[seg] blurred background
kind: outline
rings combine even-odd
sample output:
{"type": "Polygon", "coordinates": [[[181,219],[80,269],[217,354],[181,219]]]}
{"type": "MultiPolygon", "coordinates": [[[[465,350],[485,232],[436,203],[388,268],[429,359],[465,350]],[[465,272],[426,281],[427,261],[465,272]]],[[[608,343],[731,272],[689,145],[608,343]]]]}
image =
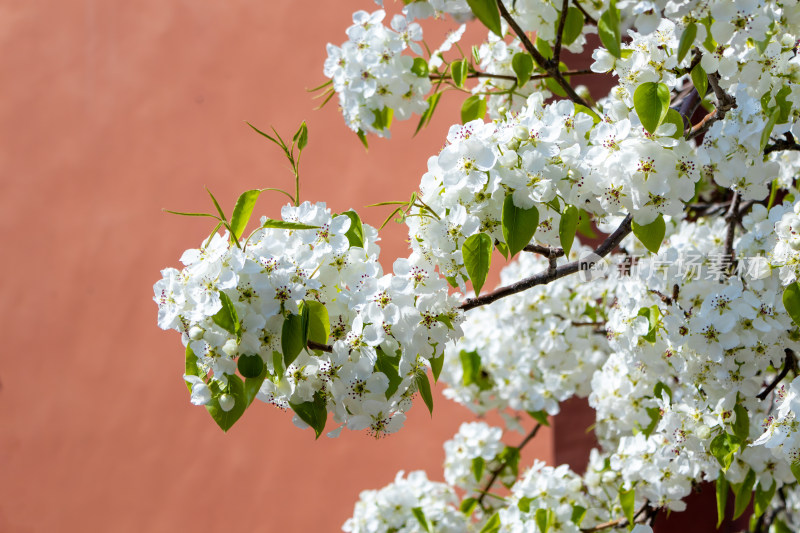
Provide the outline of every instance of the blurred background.
{"type": "MultiPolygon", "coordinates": [[[[201,408],[192,406],[182,378],[184,352],[177,333],[158,329],[152,287],[163,267],[176,266],[183,249],[197,247],[211,229],[208,220],[167,215],[160,210],[206,211],[212,208],[204,185],[230,210],[240,192],[251,188],[292,186],[292,174],[279,150],[249,129],[244,121],[291,136],[303,119],[309,123],[309,143],[302,160],[302,199],[327,202],[336,212],[356,207],[365,221],[377,226],[389,212],[365,204],[408,198],[425,170],[427,158],[442,148],[449,123],[457,121],[462,97],[447,94],[430,127],[412,140],[416,120],[394,124],[392,140],[371,139],[369,153],[345,125],[334,98],[322,111],[306,90],[327,81],[322,72],[326,43],[342,44],[354,10],[378,8],[371,0],[302,3],[289,0],[205,2],[182,0],[1,0],[0,5],[0,195],[3,236],[0,323],[7,343],[0,368],[0,532],[81,531],[148,532],[244,530],[275,531],[336,531],[350,514],[361,490],[386,486],[399,470],[426,469],[432,479],[442,479],[443,444],[470,414],[438,395],[433,419],[421,403],[413,408],[402,432],[380,441],[347,430],[333,440],[293,427],[291,414],[257,402],[226,435],[201,408]]],[[[407,251],[405,227],[392,223],[382,235],[384,268],[407,251]]],[[[283,196],[263,194],[255,213],[278,217],[283,196]]],[[[425,38],[435,49],[453,23],[429,23],[425,38]]],[[[530,452],[549,458],[553,448],[552,433],[541,432],[530,452]]],[[[391,13],[401,6],[387,1],[391,13]]]]}

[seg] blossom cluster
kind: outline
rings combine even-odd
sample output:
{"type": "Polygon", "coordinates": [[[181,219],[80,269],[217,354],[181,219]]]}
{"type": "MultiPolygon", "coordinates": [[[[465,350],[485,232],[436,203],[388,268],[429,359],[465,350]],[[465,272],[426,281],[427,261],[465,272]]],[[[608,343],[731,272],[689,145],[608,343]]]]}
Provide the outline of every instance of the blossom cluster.
{"type": "Polygon", "coordinates": [[[187,380],[192,390],[192,403],[216,407],[227,413],[237,405],[243,410],[253,398],[240,393],[241,382],[236,369],[244,378],[264,380],[255,384],[259,400],[296,411],[296,424],[310,424],[308,410],[317,410],[323,427],[329,410],[339,428],[366,429],[378,436],[398,430],[404,419],[430,359],[441,354],[445,342],[460,331],[455,299],[447,295],[447,286],[424,261],[413,258],[396,260],[393,275],[383,275],[378,259],[377,231],[354,217],[331,214],[324,204],[305,203],[297,207],[285,206],[281,213],[285,223],[304,225],[309,229],[284,229],[268,220],[245,241],[230,243],[228,237],[215,233],[201,249],[187,250],[181,258],[184,270],[165,269],[155,288],[155,299],[159,306],[159,326],[180,331],[187,348],[187,380]],[[299,338],[317,342],[315,349],[308,348],[299,338]],[[358,243],[350,232],[357,223],[358,243]],[[319,349],[331,340],[330,353],[319,349]]]}

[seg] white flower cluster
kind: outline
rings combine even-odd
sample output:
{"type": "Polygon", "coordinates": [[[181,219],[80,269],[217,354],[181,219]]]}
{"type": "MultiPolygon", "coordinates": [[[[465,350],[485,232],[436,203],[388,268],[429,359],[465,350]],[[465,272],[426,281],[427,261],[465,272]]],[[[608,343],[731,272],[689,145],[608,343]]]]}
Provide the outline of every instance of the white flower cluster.
{"type": "Polygon", "coordinates": [[[389,137],[389,126],[393,117],[403,121],[415,113],[422,113],[429,106],[424,97],[431,87],[426,68],[417,73],[413,73],[414,57],[402,53],[407,47],[420,56],[423,50],[415,41],[422,40],[422,28],[402,15],[392,17],[391,29],[382,24],[386,11],[378,10],[371,14],[360,10],[353,15],[353,25],[347,29],[348,41],[339,47],[328,43],[324,72],[333,82],[333,88],[338,93],[340,105],[347,125],[354,131],[362,133],[372,133],[385,137],[389,137]]]}
{"type": "Polygon", "coordinates": [[[753,446],[762,445],[771,450],[777,456],[791,464],[800,461],[800,420],[798,416],[800,412],[800,377],[796,377],[788,386],[781,385],[776,391],[778,408],[774,416],[770,416],[766,421],[766,430],[758,439],[753,442],[753,446]]]}
{"type": "MultiPolygon", "coordinates": [[[[560,403],[573,396],[586,397],[590,392],[591,375],[606,361],[610,350],[605,334],[603,314],[613,300],[614,283],[608,280],[577,284],[569,278],[563,278],[552,283],[539,286],[470,312],[463,326],[465,336],[454,346],[447,347],[441,379],[450,385],[444,394],[481,415],[492,408],[502,413],[507,407],[517,411],[545,411],[552,416],[559,412],[560,403]]],[[[547,261],[536,254],[527,253],[501,270],[501,285],[507,285],[547,269],[547,261]]],[[[575,258],[588,254],[588,248],[576,247],[572,254],[575,258]]]]}
{"type": "Polygon", "coordinates": [[[782,282],[786,285],[796,282],[800,271],[800,202],[797,202],[792,211],[787,211],[774,226],[777,237],[775,246],[770,255],[770,263],[779,269],[782,282]]]}
{"type": "Polygon", "coordinates": [[[314,407],[323,427],[329,410],[337,424],[355,430],[366,429],[378,436],[398,430],[420,382],[429,359],[441,354],[445,342],[460,332],[457,300],[447,295],[447,284],[437,277],[430,266],[413,258],[396,260],[394,275],[384,275],[377,259],[376,230],[347,215],[333,216],[323,203],[282,208],[282,220],[314,229],[270,229],[270,220],[261,220],[264,226],[238,247],[217,233],[201,249],[186,251],[180,260],[187,266],[181,271],[166,268],[154,288],[161,328],[179,330],[188,349],[186,381],[191,384],[192,402],[198,405],[217,404],[227,413],[239,402],[242,410],[253,398],[238,393],[241,382],[236,375],[237,367],[244,378],[262,378],[257,398],[283,408],[290,407],[299,415],[294,420],[303,427],[309,422],[308,410],[314,407]],[[332,352],[307,349],[300,339],[305,337],[321,345],[332,342],[332,352]],[[357,223],[360,242],[351,244],[351,226],[357,223]]]}
{"type": "MultiPolygon", "coordinates": [[[[499,467],[501,463],[497,459],[504,448],[502,441],[502,428],[492,427],[484,422],[474,422],[472,423],[463,423],[452,440],[445,442],[444,447],[445,452],[444,473],[445,479],[449,485],[468,491],[475,491],[483,487],[495,469],[499,467]]],[[[510,481],[513,482],[516,476],[512,475],[510,481]]]]}
{"type": "Polygon", "coordinates": [[[349,533],[421,533],[427,531],[434,531],[445,533],[459,533],[475,531],[468,519],[457,507],[458,499],[452,488],[443,483],[429,481],[424,471],[411,472],[405,479],[402,471],[397,474],[394,482],[379,490],[368,490],[362,491],[354,510],[354,515],[344,523],[342,530],[349,533]]]}

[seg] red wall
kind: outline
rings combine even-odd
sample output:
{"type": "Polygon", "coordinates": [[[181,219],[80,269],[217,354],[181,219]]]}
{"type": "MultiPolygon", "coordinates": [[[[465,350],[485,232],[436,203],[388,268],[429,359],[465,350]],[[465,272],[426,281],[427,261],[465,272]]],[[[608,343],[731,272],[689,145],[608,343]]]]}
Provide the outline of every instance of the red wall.
{"type": "MultiPolygon", "coordinates": [[[[291,134],[303,118],[309,122],[310,140],[302,165],[304,200],[324,200],[335,209],[360,208],[366,221],[377,225],[387,212],[362,207],[373,202],[407,198],[418,183],[428,155],[440,149],[449,123],[456,120],[460,98],[446,98],[431,127],[412,141],[413,124],[397,124],[392,142],[374,140],[368,154],[344,124],[334,103],[319,112],[304,89],[321,84],[326,42],[341,43],[354,9],[376,9],[370,0],[340,2],[149,0],[0,0],[0,226],[3,230],[0,322],[5,342],[0,357],[0,532],[78,531],[153,532],[242,530],[333,531],[349,516],[360,490],[386,485],[398,470],[424,468],[441,480],[442,445],[470,415],[463,409],[438,397],[433,420],[420,404],[411,411],[405,430],[380,442],[347,431],[337,440],[319,439],[292,426],[290,415],[258,403],[227,435],[220,431],[201,408],[192,407],[182,379],[183,351],[177,333],[158,330],[151,288],[164,266],[176,266],[183,249],[197,246],[210,229],[206,221],[163,214],[161,208],[196,211],[211,208],[203,186],[208,186],[229,209],[240,191],[258,187],[291,186],[291,175],[279,151],[245,127],[243,120],[291,134]]],[[[383,235],[384,256],[391,258],[405,253],[405,229],[392,225],[383,235]]],[[[277,216],[280,196],[264,196],[256,211],[277,216]]],[[[552,457],[551,433],[537,436],[538,456],[552,457]]]]}

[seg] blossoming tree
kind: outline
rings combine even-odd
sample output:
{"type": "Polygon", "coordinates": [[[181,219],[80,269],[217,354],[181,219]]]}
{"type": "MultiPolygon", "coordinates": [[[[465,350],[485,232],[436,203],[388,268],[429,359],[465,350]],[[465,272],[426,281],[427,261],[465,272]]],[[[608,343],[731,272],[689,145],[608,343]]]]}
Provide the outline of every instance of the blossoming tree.
{"type": "Polygon", "coordinates": [[[402,473],[385,489],[364,491],[344,531],[444,532],[649,530],[660,509],[682,511],[694,485],[715,482],[720,522],[731,496],[734,518],[750,511],[750,531],[786,532],[800,529],[800,390],[796,353],[800,339],[800,203],[797,188],[800,123],[800,7],[796,0],[419,0],[403,4],[355,14],[342,46],[327,46],[325,101],[337,96],[344,120],[366,146],[372,136],[388,137],[392,121],[414,118],[425,128],[442,98],[465,96],[459,124],[450,127],[444,149],[429,158],[418,188],[406,202],[386,202],[409,228],[410,253],[385,274],[379,262],[378,230],[363,223],[356,212],[333,213],[322,203],[300,202],[299,163],[309,137],[304,123],[290,141],[254,128],[283,150],[295,174],[295,191],[265,189],[244,191],[230,214],[215,201],[213,213],[192,213],[216,220],[210,238],[182,255],[183,269],[166,268],[155,288],[159,327],[178,330],[185,347],[185,379],[193,403],[202,407],[226,431],[258,400],[294,412],[294,424],[334,438],[344,428],[382,436],[400,430],[416,396],[432,411],[430,378],[448,383],[447,396],[480,414],[495,410],[503,415],[506,428],[468,422],[445,446],[444,483],[429,481],[424,472],[402,473]],[[595,413],[598,442],[584,474],[538,462],[524,470],[519,463],[520,451],[572,395],[587,398],[595,413]],[[485,41],[464,52],[463,25],[433,51],[422,39],[422,25],[447,15],[464,22],[474,18],[489,31],[485,41]],[[255,232],[244,234],[258,197],[269,190],[289,198],[279,217],[262,217],[255,232]],[[501,286],[489,292],[484,287],[494,250],[511,261],[501,272],[501,286]],[[597,99],[576,82],[590,76],[614,80],[610,94],[597,99]],[[574,69],[566,55],[586,51],[594,60],[589,70],[574,69]],[[504,435],[504,430],[528,432],[521,442],[504,435]]]}

